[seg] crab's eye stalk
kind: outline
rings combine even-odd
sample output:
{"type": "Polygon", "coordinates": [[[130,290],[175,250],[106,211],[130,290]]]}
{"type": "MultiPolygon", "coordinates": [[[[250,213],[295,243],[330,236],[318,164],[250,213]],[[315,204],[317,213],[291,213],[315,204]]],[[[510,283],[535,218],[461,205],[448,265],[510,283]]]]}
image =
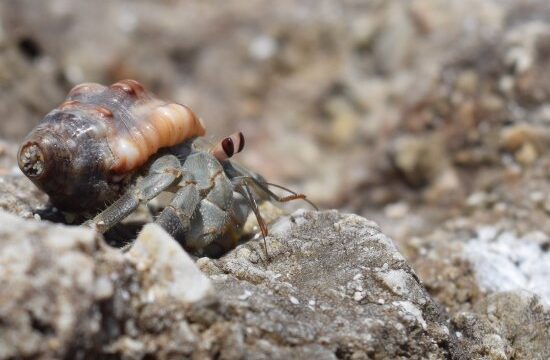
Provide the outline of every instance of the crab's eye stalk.
{"type": "Polygon", "coordinates": [[[213,148],[212,153],[219,161],[226,160],[230,158],[235,154],[241,152],[244,147],[245,142],[243,134],[239,132],[225,138],[213,148]]]}

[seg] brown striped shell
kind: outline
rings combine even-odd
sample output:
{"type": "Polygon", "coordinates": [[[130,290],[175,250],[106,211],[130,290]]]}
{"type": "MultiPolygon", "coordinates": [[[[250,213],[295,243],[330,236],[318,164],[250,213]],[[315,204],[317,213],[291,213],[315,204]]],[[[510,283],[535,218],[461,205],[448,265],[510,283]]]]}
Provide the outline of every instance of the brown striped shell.
{"type": "Polygon", "coordinates": [[[201,120],[186,106],[161,100],[145,90],[141,84],[133,80],[123,80],[108,87],[94,83],[87,83],[76,86],[69,93],[65,102],[45,116],[35,129],[30,133],[20,149],[18,159],[21,170],[39,187],[49,194],[53,203],[62,209],[78,210],[100,208],[120,195],[132,174],[160,149],[181,143],[190,138],[204,135],[205,129],[201,120]]]}

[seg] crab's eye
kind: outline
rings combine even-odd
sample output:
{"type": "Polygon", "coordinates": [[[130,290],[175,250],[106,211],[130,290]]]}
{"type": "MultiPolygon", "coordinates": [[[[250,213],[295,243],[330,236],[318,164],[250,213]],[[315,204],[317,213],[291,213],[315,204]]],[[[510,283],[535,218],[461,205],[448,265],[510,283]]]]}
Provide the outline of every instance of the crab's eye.
{"type": "Polygon", "coordinates": [[[225,138],[222,142],[222,149],[223,149],[225,154],[228,158],[232,156],[234,152],[234,143],[231,137],[227,137],[229,138],[225,138]]]}
{"type": "Polygon", "coordinates": [[[213,148],[212,153],[218,160],[225,160],[231,157],[235,154],[240,152],[243,148],[245,143],[243,133],[239,132],[225,138],[213,148]]]}

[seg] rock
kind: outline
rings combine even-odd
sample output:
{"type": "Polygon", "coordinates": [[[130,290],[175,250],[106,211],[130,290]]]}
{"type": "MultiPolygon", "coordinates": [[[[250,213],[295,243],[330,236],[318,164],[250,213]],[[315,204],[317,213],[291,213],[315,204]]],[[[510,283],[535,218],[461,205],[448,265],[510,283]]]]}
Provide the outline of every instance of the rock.
{"type": "MultiPolygon", "coordinates": [[[[14,213],[22,217],[27,218],[33,217],[34,213],[44,208],[46,205],[48,197],[36,188],[37,187],[20,173],[16,175],[0,175],[0,209],[14,213]]],[[[19,172],[19,168],[15,171],[19,172]]]]}
{"type": "Polygon", "coordinates": [[[410,184],[417,187],[432,183],[448,168],[448,160],[442,140],[436,137],[425,137],[403,136],[396,139],[392,144],[389,150],[390,157],[396,169],[403,175],[405,180],[410,184]]]}
{"type": "Polygon", "coordinates": [[[462,192],[462,185],[455,170],[451,165],[443,139],[439,135],[420,136],[404,135],[395,139],[389,147],[388,153],[391,163],[396,171],[408,185],[414,188],[424,188],[423,197],[427,203],[444,203],[460,197],[462,192]]]}
{"type": "Polygon", "coordinates": [[[14,213],[26,218],[31,218],[36,211],[44,207],[48,199],[46,195],[36,188],[31,181],[24,177],[17,164],[17,158],[18,144],[10,141],[4,141],[0,139],[0,209],[14,213]]]}
{"type": "MultiPolygon", "coordinates": [[[[114,355],[140,358],[150,353],[166,354],[170,352],[183,355],[199,348],[200,336],[185,319],[190,301],[196,302],[205,298],[210,284],[174,240],[152,227],[148,227],[131,254],[126,255],[105,245],[93,230],[81,227],[70,227],[23,219],[0,211],[0,287],[10,290],[0,292],[0,359],[29,357],[42,359],[63,358],[94,358],[114,355]],[[143,265],[148,254],[159,261],[148,268],[143,265]]],[[[209,308],[203,304],[203,312],[209,308]]],[[[227,335],[220,329],[219,334],[227,335]]]]}
{"type": "Polygon", "coordinates": [[[522,237],[512,232],[502,232],[496,227],[485,226],[479,229],[477,235],[464,246],[464,257],[472,263],[479,286],[483,289],[492,292],[501,292],[515,290],[526,290],[539,295],[542,303],[550,308],[550,284],[548,280],[550,276],[550,253],[544,250],[545,240],[540,241],[540,236],[548,239],[545,233],[529,233],[522,237]]]}
{"type": "Polygon", "coordinates": [[[25,221],[15,216],[0,212],[0,286],[3,290],[0,294],[0,358],[40,357],[45,358],[66,354],[80,334],[94,332],[94,327],[99,325],[97,321],[91,321],[93,316],[90,311],[94,303],[95,265],[93,254],[98,246],[94,232],[88,229],[49,225],[36,221],[25,221]]]}
{"type": "Polygon", "coordinates": [[[392,218],[396,219],[401,218],[407,215],[407,214],[410,210],[410,208],[408,204],[404,202],[396,202],[398,203],[388,204],[384,209],[384,213],[388,218],[392,218]]]}
{"type": "Polygon", "coordinates": [[[505,150],[514,153],[515,158],[521,165],[531,165],[539,156],[547,151],[550,145],[550,133],[546,127],[542,126],[536,126],[525,124],[520,124],[502,130],[500,137],[500,145],[505,150]]]}
{"type": "Polygon", "coordinates": [[[516,291],[499,293],[490,296],[478,304],[472,312],[464,312],[456,314],[453,320],[461,334],[462,342],[470,348],[470,355],[475,358],[488,357],[492,359],[528,358],[539,358],[544,359],[550,357],[550,320],[548,308],[544,308],[537,297],[527,292],[516,291]]]}
{"type": "MultiPolygon", "coordinates": [[[[35,56],[27,51],[28,47],[38,46],[34,40],[25,36],[20,36],[18,40],[11,38],[0,46],[0,86],[3,90],[0,94],[0,114],[1,118],[10,120],[0,123],[0,133],[4,139],[21,139],[31,127],[63,97],[64,90],[56,77],[57,66],[43,56],[42,49],[35,49],[40,53],[35,56]]],[[[5,4],[0,4],[0,21],[3,33],[6,24],[3,17],[5,4]]]]}
{"type": "Polygon", "coordinates": [[[536,159],[538,158],[538,154],[536,149],[533,144],[529,143],[526,143],[516,152],[515,157],[518,162],[523,165],[529,165],[533,164],[536,159]]]}
{"type": "Polygon", "coordinates": [[[409,137],[405,137],[395,141],[389,152],[394,167],[403,174],[405,179],[410,183],[415,186],[423,185],[431,179],[434,176],[422,168],[420,162],[429,151],[425,152],[425,141],[414,139],[409,137]]]}
{"type": "Polygon", "coordinates": [[[449,330],[448,317],[432,300],[389,238],[382,234],[376,224],[358,216],[330,212],[309,212],[301,211],[276,223],[267,242],[270,259],[265,259],[260,240],[245,244],[218,260],[200,259],[200,266],[210,274],[210,282],[179,245],[155,224],[147,225],[127,255],[106,246],[93,230],[22,219],[0,212],[0,285],[7,290],[0,294],[0,358],[19,357],[49,358],[114,356],[141,358],[147,355],[213,357],[216,353],[225,358],[299,358],[310,357],[333,358],[338,356],[361,357],[440,357],[457,356],[456,340],[449,330]]]}
{"type": "MultiPolygon", "coordinates": [[[[483,225],[475,212],[469,216],[447,221],[431,234],[415,241],[415,243],[425,243],[417,250],[421,255],[411,262],[431,294],[448,308],[461,347],[467,350],[471,358],[507,359],[512,358],[547,358],[550,351],[550,308],[548,300],[549,254],[547,245],[550,237],[544,232],[539,230],[538,221],[533,222],[535,229],[524,229],[520,235],[515,229],[520,228],[508,219],[497,224],[483,225]]],[[[491,210],[484,207],[479,211],[486,217],[491,210]]]]}
{"type": "Polygon", "coordinates": [[[150,302],[170,296],[187,303],[195,302],[208,296],[213,291],[209,280],[197,267],[190,257],[176,241],[157,224],[148,224],[143,229],[127,255],[134,264],[142,276],[140,280],[142,284],[145,298],[150,302]]]}
{"type": "Polygon", "coordinates": [[[223,305],[239,318],[243,326],[250,330],[248,341],[252,345],[250,357],[282,358],[281,348],[287,348],[287,356],[298,358],[304,355],[304,350],[314,346],[325,358],[338,357],[361,358],[366,356],[375,358],[456,356],[458,352],[453,346],[455,339],[450,335],[445,313],[432,300],[389,238],[383,234],[375,223],[355,215],[346,215],[333,211],[321,212],[299,211],[275,224],[267,241],[269,259],[265,259],[264,250],[260,242],[245,244],[218,260],[213,261],[217,268],[204,267],[211,275],[223,305]],[[267,339],[278,339],[259,353],[267,339]]]}
{"type": "Polygon", "coordinates": [[[459,74],[456,81],[456,89],[463,93],[470,95],[474,93],[478,87],[479,83],[478,75],[472,70],[467,70],[459,74]]]}
{"type": "Polygon", "coordinates": [[[402,68],[410,54],[412,49],[411,42],[413,35],[414,29],[411,22],[411,18],[407,13],[407,7],[399,2],[395,2],[388,5],[384,14],[385,18],[383,28],[379,30],[379,35],[374,44],[374,55],[378,71],[385,74],[393,73],[398,69],[402,68]]]}

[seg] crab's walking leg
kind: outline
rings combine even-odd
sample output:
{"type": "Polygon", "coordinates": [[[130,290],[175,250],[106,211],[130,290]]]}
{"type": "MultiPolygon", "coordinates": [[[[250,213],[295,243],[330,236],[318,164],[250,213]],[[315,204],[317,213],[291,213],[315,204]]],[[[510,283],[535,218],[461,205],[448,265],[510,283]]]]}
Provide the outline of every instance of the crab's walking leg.
{"type": "Polygon", "coordinates": [[[235,190],[245,198],[256,217],[261,231],[264,238],[268,235],[267,225],[260,214],[256,200],[252,194],[250,190],[246,181],[240,181],[243,179],[232,179],[237,181],[232,181],[235,187],[235,190]]]}
{"type": "Polygon", "coordinates": [[[125,194],[91,220],[85,223],[86,225],[94,227],[100,232],[104,233],[122,220],[135,210],[141,203],[146,203],[167,189],[181,178],[182,172],[180,168],[178,159],[172,155],[167,155],[157,159],[152,165],[147,175],[125,194]]]}
{"type": "Polygon", "coordinates": [[[268,253],[266,237],[268,234],[268,230],[267,225],[260,212],[256,201],[251,192],[249,188],[246,184],[239,184],[237,181],[236,191],[242,195],[248,203],[254,214],[256,218],[262,234],[264,245],[265,254],[267,259],[269,260],[269,253],[268,253]]]}
{"type": "Polygon", "coordinates": [[[279,185],[267,183],[263,183],[251,176],[238,176],[231,179],[234,184],[246,184],[256,189],[260,190],[266,194],[272,199],[278,202],[287,202],[300,199],[305,201],[312,205],[317,211],[317,206],[306,198],[306,195],[297,193],[295,193],[290,190],[279,185]],[[292,193],[292,195],[282,197],[272,192],[267,186],[268,185],[276,186],[292,193]]]}
{"type": "Polygon", "coordinates": [[[317,206],[306,197],[306,195],[297,193],[280,185],[268,183],[260,176],[251,172],[239,165],[230,161],[226,161],[224,164],[224,169],[234,184],[248,184],[252,189],[258,190],[269,198],[278,202],[286,202],[300,199],[305,201],[317,210],[317,206]],[[273,186],[284,190],[292,194],[289,196],[279,196],[271,191],[267,186],[273,186]]]}
{"type": "Polygon", "coordinates": [[[182,184],[180,184],[181,188],[177,192],[169,205],[165,207],[157,218],[155,222],[160,225],[170,234],[176,239],[181,238],[184,233],[187,232],[190,227],[190,221],[201,198],[196,183],[191,179],[187,179],[186,177],[192,178],[188,173],[184,173],[184,178],[186,178],[182,184]]]}

